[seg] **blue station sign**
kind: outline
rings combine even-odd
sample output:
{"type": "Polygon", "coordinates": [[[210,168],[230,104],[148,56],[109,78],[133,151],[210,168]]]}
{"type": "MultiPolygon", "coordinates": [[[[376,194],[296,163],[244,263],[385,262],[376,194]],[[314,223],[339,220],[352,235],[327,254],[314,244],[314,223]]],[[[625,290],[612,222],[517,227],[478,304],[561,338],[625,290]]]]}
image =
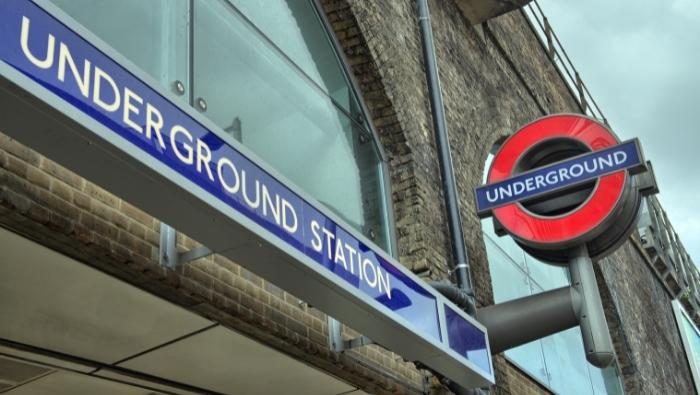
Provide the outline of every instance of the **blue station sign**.
{"type": "MultiPolygon", "coordinates": [[[[45,126],[52,134],[30,133],[15,122],[8,126],[0,121],[3,131],[83,174],[91,174],[96,181],[111,185],[114,193],[131,196],[146,209],[167,217],[165,206],[182,207],[164,221],[177,224],[191,207],[201,207],[202,212],[219,211],[208,227],[199,232],[181,227],[184,232],[194,234],[205,244],[214,227],[243,229],[285,256],[287,260],[275,266],[240,253],[242,242],[219,248],[209,245],[217,252],[235,257],[237,262],[253,271],[264,272],[269,279],[328,312],[351,325],[400,354],[411,355],[422,349],[415,357],[463,385],[483,385],[494,381],[486,330],[393,259],[289,183],[217,127],[161,89],[147,76],[132,66],[125,66],[123,59],[45,1],[3,0],[0,4],[0,74],[2,81],[1,95],[16,97],[17,86],[53,109],[55,118],[64,116],[87,130],[78,136],[73,130],[56,137],[59,127],[45,126]],[[145,177],[121,182],[100,169],[123,161],[110,174],[130,174],[137,168],[145,177]],[[106,154],[94,163],[83,163],[94,145],[117,153],[118,159],[106,154]],[[374,326],[345,311],[356,311],[358,307],[378,316],[374,326]],[[413,350],[403,345],[411,343],[392,335],[392,329],[415,337],[413,350]],[[73,157],[58,149],[59,144],[46,143],[50,136],[77,153],[73,157]],[[343,306],[329,302],[331,294],[355,304],[343,306]],[[147,192],[136,189],[135,185],[152,185],[147,192]],[[161,184],[148,182],[148,177],[160,180],[161,184]],[[470,374],[454,377],[460,369],[470,374]],[[167,191],[185,191],[183,197],[167,191]]],[[[212,240],[223,239],[217,234],[212,240]]]]}
{"type": "Polygon", "coordinates": [[[637,138],[633,139],[615,146],[584,154],[549,165],[537,168],[514,176],[504,180],[482,186],[475,189],[478,215],[484,216],[495,208],[508,204],[550,194],[621,170],[637,168],[644,165],[644,161],[637,138]]]}

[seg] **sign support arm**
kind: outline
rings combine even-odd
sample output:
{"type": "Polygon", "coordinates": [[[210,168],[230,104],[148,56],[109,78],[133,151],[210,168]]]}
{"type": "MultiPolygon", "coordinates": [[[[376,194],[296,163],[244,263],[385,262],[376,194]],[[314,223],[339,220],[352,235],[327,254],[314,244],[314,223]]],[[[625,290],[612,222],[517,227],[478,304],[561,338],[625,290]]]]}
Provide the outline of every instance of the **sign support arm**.
{"type": "Polygon", "coordinates": [[[492,356],[507,350],[579,325],[579,308],[582,298],[578,291],[572,287],[568,286],[537,294],[482,308],[477,311],[477,320],[487,327],[492,356]]]}
{"type": "Polygon", "coordinates": [[[596,280],[592,261],[584,244],[573,250],[570,260],[569,268],[572,286],[581,295],[580,314],[580,326],[587,360],[595,366],[602,368],[608,366],[612,361],[615,355],[604,312],[596,280]]]}

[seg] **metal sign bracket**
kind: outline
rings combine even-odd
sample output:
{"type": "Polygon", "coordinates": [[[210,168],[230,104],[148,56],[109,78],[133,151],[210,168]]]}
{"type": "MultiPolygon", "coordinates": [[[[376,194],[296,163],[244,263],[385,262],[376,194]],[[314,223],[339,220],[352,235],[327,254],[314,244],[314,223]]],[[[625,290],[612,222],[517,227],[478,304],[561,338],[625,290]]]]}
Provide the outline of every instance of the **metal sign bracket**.
{"type": "Polygon", "coordinates": [[[329,346],[333,352],[340,352],[368,345],[374,344],[376,343],[365,335],[349,340],[343,340],[342,333],[342,323],[332,317],[328,316],[327,322],[328,324],[328,332],[329,346]]]}
{"type": "Polygon", "coordinates": [[[204,246],[196,247],[188,251],[181,253],[177,253],[177,230],[170,226],[161,222],[160,229],[159,258],[160,265],[173,269],[198,259],[212,255],[215,252],[204,246]]]}

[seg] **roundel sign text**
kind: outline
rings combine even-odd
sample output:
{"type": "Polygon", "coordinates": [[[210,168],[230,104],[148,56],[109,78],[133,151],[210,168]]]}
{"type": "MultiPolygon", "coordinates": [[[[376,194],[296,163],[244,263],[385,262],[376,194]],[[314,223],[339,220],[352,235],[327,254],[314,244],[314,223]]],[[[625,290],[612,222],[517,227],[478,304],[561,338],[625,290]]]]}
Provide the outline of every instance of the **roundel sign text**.
{"type": "Polygon", "coordinates": [[[639,206],[641,193],[656,189],[652,178],[646,184],[654,184],[651,188],[634,175],[646,172],[647,168],[637,139],[622,142],[607,127],[593,119],[580,115],[563,114],[545,117],[523,127],[503,143],[494,157],[487,175],[487,184],[475,190],[478,215],[482,217],[493,215],[498,230],[506,231],[529,252],[544,259],[555,262],[566,262],[566,250],[587,243],[593,257],[606,253],[631,231],[639,206]]]}

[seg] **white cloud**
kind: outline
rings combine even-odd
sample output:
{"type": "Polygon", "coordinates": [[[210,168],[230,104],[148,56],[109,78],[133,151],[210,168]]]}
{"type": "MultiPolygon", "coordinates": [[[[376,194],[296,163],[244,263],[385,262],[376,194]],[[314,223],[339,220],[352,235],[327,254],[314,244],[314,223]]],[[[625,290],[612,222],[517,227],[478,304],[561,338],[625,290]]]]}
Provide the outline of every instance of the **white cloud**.
{"type": "Polygon", "coordinates": [[[673,225],[694,261],[700,264],[700,218],[697,207],[700,202],[700,175],[697,171],[700,146],[700,74],[697,70],[700,60],[700,0],[678,0],[647,2],[628,0],[607,1],[593,0],[583,2],[575,0],[540,0],[540,4],[576,67],[616,132],[623,138],[640,137],[646,156],[653,161],[661,191],[660,199],[673,225]]]}
{"type": "Polygon", "coordinates": [[[695,21],[700,21],[700,2],[696,0],[671,0],[670,3],[670,8],[679,16],[685,17],[695,21]]]}

